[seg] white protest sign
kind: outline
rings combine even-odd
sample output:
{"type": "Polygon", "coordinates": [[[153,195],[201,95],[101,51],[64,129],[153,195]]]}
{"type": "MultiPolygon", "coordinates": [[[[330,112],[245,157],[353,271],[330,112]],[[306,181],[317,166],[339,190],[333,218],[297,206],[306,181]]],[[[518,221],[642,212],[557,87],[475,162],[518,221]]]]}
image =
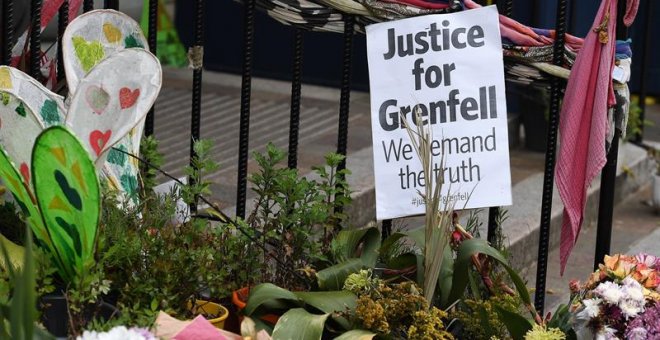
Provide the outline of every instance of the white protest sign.
{"type": "Polygon", "coordinates": [[[429,15],[366,26],[367,37],[377,214],[379,220],[421,214],[425,212],[424,201],[419,193],[424,191],[425,180],[421,164],[400,117],[404,115],[409,125],[415,129],[414,111],[421,114],[423,124],[430,126],[433,138],[432,149],[434,157],[433,174],[444,178],[441,207],[445,202],[454,203],[456,208],[477,208],[511,204],[511,187],[503,59],[497,9],[493,6],[450,14],[429,15]],[[445,163],[444,170],[439,162],[444,151],[445,163]]]}

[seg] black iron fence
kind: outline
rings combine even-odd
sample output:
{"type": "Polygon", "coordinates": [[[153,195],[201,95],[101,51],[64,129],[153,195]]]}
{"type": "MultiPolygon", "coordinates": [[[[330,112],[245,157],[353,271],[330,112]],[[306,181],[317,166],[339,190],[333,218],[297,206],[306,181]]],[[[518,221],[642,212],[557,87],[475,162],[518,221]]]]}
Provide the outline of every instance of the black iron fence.
{"type": "MultiPolygon", "coordinates": [[[[558,125],[561,101],[566,81],[553,77],[551,82],[550,111],[545,162],[540,233],[537,265],[535,307],[543,314],[550,233],[551,214],[558,125]]],[[[252,70],[256,0],[244,0],[243,53],[239,136],[236,216],[245,217],[246,203],[248,151],[252,70]]],[[[602,174],[597,233],[596,262],[609,252],[610,248],[614,193],[619,133],[616,133],[602,174]]],[[[205,0],[190,1],[190,6],[194,6],[194,43],[189,52],[193,63],[191,137],[190,158],[195,157],[191,142],[200,138],[201,107],[204,36],[205,25],[204,18],[205,0]]],[[[350,108],[349,104],[355,19],[352,15],[344,14],[344,22],[340,101],[338,105],[338,130],[337,153],[345,155],[347,151],[350,108]]],[[[297,167],[301,89],[304,41],[301,28],[291,28],[294,39],[293,47],[288,167],[297,167]]],[[[13,11],[15,0],[2,0],[2,16],[0,60],[4,64],[11,64],[11,42],[15,39],[13,11]]],[[[569,0],[557,0],[555,26],[556,34],[553,52],[553,64],[561,65],[570,4],[569,0]]],[[[30,24],[29,45],[31,51],[41,51],[40,29],[43,0],[30,0],[30,24]]],[[[644,111],[647,84],[646,69],[648,62],[650,38],[649,30],[645,30],[643,49],[640,59],[642,67],[639,87],[640,105],[644,111]]],[[[159,0],[148,0],[148,39],[149,47],[155,55],[157,46],[156,32],[159,0]]],[[[69,0],[64,0],[59,12],[58,35],[60,41],[68,22],[69,0]]],[[[40,53],[31,53],[29,59],[29,73],[36,78],[40,78],[40,53]]],[[[495,207],[489,210],[488,239],[494,237],[497,226],[495,220],[499,208],[495,207]]],[[[154,130],[154,121],[157,117],[157,111],[153,107],[146,119],[145,134],[152,135],[154,130]]],[[[496,2],[501,14],[512,16],[513,0],[501,0],[496,2]]],[[[654,0],[645,0],[639,9],[645,17],[644,23],[648,26],[654,0]]],[[[58,87],[63,88],[65,81],[61,57],[58,61],[57,73],[58,87]]],[[[119,0],[105,0],[104,8],[119,9],[119,0]]],[[[384,220],[382,224],[383,235],[387,235],[391,230],[392,220],[384,220]]],[[[626,39],[627,33],[624,25],[618,25],[617,39],[626,39]]],[[[94,1],[83,0],[83,11],[94,10],[94,1]]],[[[620,0],[619,21],[625,12],[625,0],[620,0]]],[[[58,56],[61,56],[61,44],[58,44],[58,56]]],[[[638,143],[642,141],[641,134],[635,138],[638,143]]],[[[345,160],[339,168],[345,168],[345,160]]]]}

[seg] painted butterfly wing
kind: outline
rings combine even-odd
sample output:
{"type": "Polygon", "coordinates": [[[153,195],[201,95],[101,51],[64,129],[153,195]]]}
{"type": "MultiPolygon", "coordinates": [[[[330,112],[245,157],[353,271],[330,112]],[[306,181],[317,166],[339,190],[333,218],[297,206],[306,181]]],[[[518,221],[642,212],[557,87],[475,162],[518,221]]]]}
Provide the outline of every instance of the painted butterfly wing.
{"type": "Polygon", "coordinates": [[[79,16],[68,25],[63,36],[63,46],[64,64],[68,87],[71,93],[75,93],[79,83],[92,69],[95,65],[118,52],[128,48],[148,48],[148,43],[138,23],[124,13],[112,10],[94,10],[79,16]]]}
{"type": "Polygon", "coordinates": [[[37,201],[40,207],[45,225],[51,237],[56,253],[62,258],[64,263],[72,266],[71,271],[79,273],[93,261],[101,205],[100,189],[95,167],[86,149],[76,137],[67,129],[61,126],[55,126],[45,130],[36,140],[32,153],[33,181],[37,201]]]}
{"type": "Polygon", "coordinates": [[[21,176],[12,163],[4,150],[0,149],[0,177],[9,191],[13,194],[14,201],[21,211],[26,222],[32,230],[40,247],[47,249],[52,256],[53,261],[58,269],[62,277],[66,279],[72,277],[72,272],[69,266],[65,265],[63,260],[56,251],[50,236],[43,222],[40,210],[36,203],[36,198],[28,190],[21,176]]]}
{"type": "MultiPolygon", "coordinates": [[[[107,161],[104,167],[105,155],[111,147],[124,138],[135,127],[143,123],[160,90],[162,83],[162,71],[159,61],[150,53],[141,49],[126,49],[115,54],[100,62],[81,81],[76,92],[72,98],[66,123],[82,140],[97,165],[109,170],[104,172],[109,181],[116,183],[132,197],[137,187],[137,167],[125,154],[114,151],[107,154],[107,161]]],[[[138,146],[132,143],[123,143],[117,146],[136,153],[138,146]]]]}
{"type": "MultiPolygon", "coordinates": [[[[97,64],[119,52],[128,48],[143,49],[148,50],[148,44],[139,24],[131,18],[120,12],[109,10],[95,10],[82,15],[77,18],[68,26],[63,39],[63,49],[66,74],[71,93],[75,93],[80,82],[97,64]]],[[[105,162],[96,161],[97,165],[102,164],[103,175],[111,188],[128,193],[129,197],[136,198],[139,167],[136,160],[119,151],[110,151],[105,162]]],[[[134,155],[139,155],[139,149],[144,127],[144,117],[127,135],[119,140],[116,148],[134,155]]],[[[100,98],[95,106],[95,111],[101,111],[106,99],[100,98]]]]}

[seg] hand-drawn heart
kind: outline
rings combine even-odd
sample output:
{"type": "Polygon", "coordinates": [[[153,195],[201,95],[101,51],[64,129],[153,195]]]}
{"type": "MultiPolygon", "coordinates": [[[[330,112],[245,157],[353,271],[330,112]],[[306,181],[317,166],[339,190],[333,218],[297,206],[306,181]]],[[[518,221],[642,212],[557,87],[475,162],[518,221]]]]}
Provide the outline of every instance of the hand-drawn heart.
{"type": "Polygon", "coordinates": [[[94,41],[88,42],[84,38],[79,36],[72,37],[72,41],[77,58],[78,57],[80,64],[85,72],[88,72],[98,63],[105,57],[105,52],[102,44],[98,41],[94,41]]]}
{"type": "Polygon", "coordinates": [[[85,99],[90,108],[97,114],[101,115],[107,107],[110,101],[110,97],[109,93],[102,88],[94,85],[90,85],[87,89],[85,93],[85,99]]]}
{"type": "Polygon", "coordinates": [[[114,43],[118,42],[121,38],[122,36],[122,32],[114,25],[111,23],[107,22],[103,24],[103,31],[106,38],[110,43],[114,43]]]}
{"type": "Polygon", "coordinates": [[[126,109],[132,107],[136,102],[140,94],[140,90],[139,88],[132,90],[126,87],[124,87],[120,89],[119,93],[120,105],[121,109],[126,109]]]}
{"type": "Polygon", "coordinates": [[[25,183],[30,183],[30,170],[27,164],[26,163],[22,163],[20,166],[20,172],[22,175],[24,179],[25,183]]]}
{"type": "Polygon", "coordinates": [[[90,133],[89,140],[90,144],[98,157],[102,153],[103,149],[112,135],[112,131],[108,130],[104,132],[97,130],[95,130],[90,133]]]}

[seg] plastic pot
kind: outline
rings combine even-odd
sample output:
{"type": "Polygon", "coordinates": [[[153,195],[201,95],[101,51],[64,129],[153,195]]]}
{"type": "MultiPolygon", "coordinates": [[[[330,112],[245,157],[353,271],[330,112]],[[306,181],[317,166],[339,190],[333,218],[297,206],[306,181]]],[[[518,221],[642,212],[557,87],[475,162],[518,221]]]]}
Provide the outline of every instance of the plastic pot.
{"type": "Polygon", "coordinates": [[[226,308],[219,304],[204,300],[198,299],[194,301],[196,302],[194,308],[189,300],[188,304],[188,308],[192,313],[197,315],[201,314],[207,318],[209,322],[219,329],[224,329],[225,321],[229,317],[229,312],[226,308]],[[209,318],[207,317],[216,316],[215,318],[209,318]]]}
{"type": "MultiPolygon", "coordinates": [[[[250,288],[248,287],[244,287],[238,290],[237,290],[232,293],[232,302],[237,308],[239,312],[243,310],[246,306],[248,301],[250,288]]],[[[261,320],[266,322],[272,325],[275,325],[279,319],[279,315],[272,314],[268,314],[260,317],[261,320]]],[[[242,316],[239,316],[239,319],[242,323],[242,316]]]]}

